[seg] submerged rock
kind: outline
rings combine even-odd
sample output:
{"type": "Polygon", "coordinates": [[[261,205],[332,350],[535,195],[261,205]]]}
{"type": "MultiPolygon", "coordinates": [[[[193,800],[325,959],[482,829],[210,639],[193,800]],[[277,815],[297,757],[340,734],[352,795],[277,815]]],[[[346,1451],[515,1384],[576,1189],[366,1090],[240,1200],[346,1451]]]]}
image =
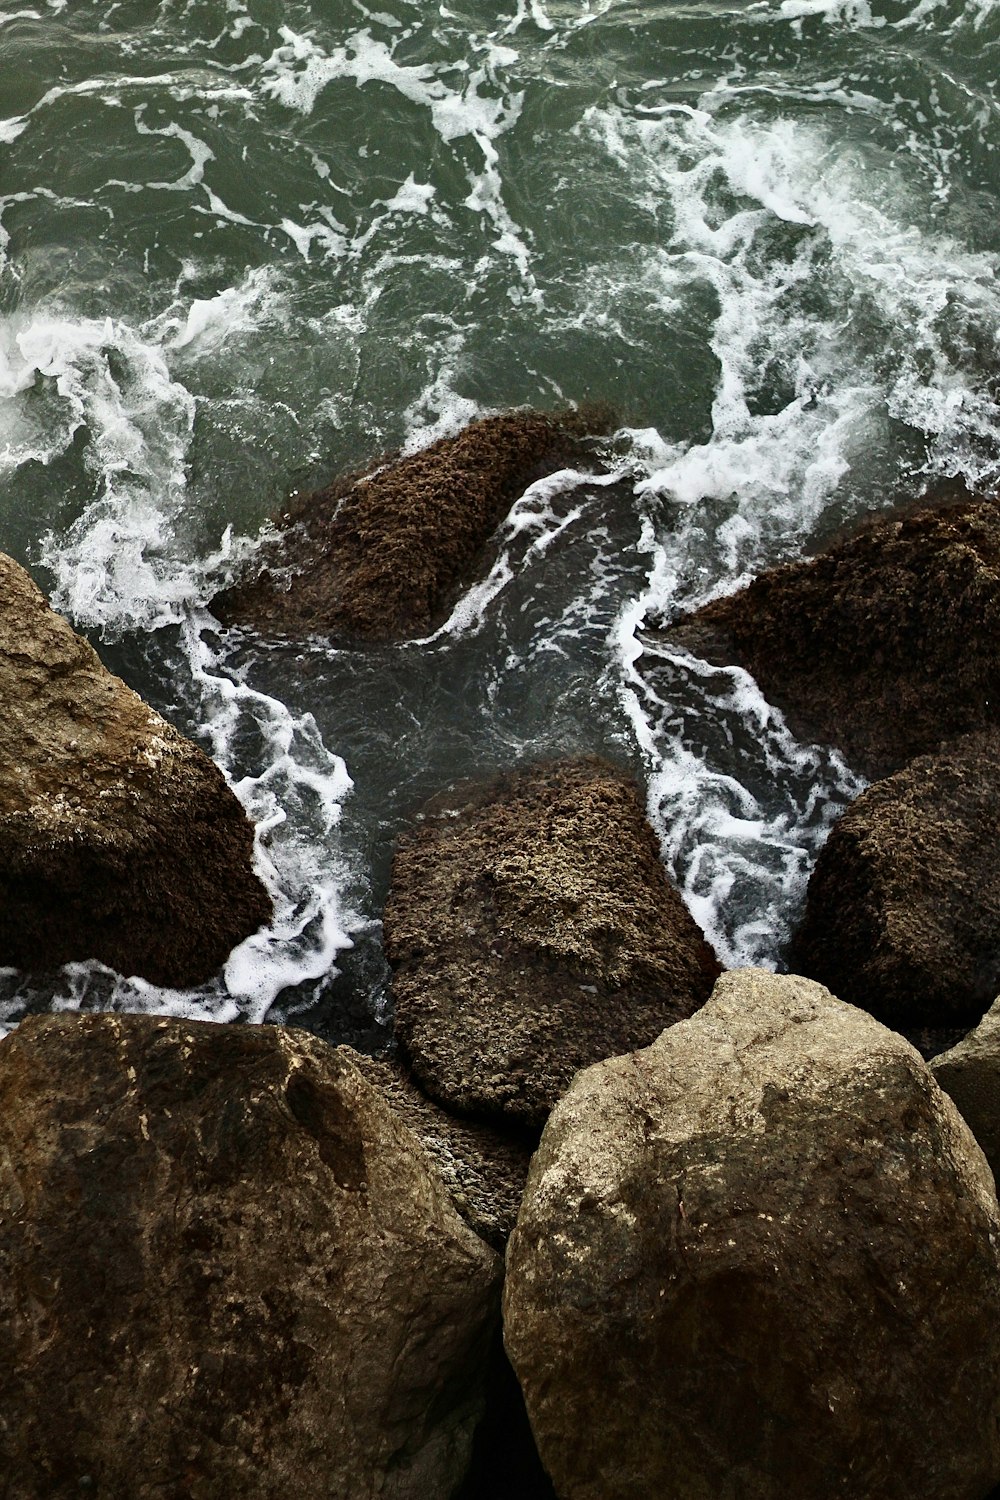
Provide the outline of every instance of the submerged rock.
{"type": "Polygon", "coordinates": [[[352,1060],[370,1082],[380,1090],[400,1118],[420,1141],[449,1191],[459,1213],[476,1233],[501,1254],[518,1215],[533,1146],[518,1136],[483,1123],[457,1118],[426,1097],[398,1063],[351,1053],[352,1060]]]}
{"type": "Polygon", "coordinates": [[[1000,715],[1000,508],[994,501],[962,501],[880,519],[814,558],[770,570],[736,594],[712,602],[671,629],[671,635],[695,653],[717,661],[735,661],[747,668],[785,715],[798,737],[836,745],[866,777],[882,776],[957,735],[996,724],[1000,715]]]}
{"type": "Polygon", "coordinates": [[[0,1046],[0,1465],[7,1496],[70,1500],[85,1491],[111,1497],[163,1495],[168,1500],[304,1500],[448,1497],[467,1465],[497,1307],[501,1262],[462,1222],[416,1140],[344,1054],[301,1032],[283,1028],[224,1027],[144,1017],[58,1015],[32,1018],[0,1046]]]}
{"type": "Polygon", "coordinates": [[[1000,988],[1000,749],[1000,732],[964,736],[939,754],[919,757],[904,769],[866,789],[834,826],[809,881],[805,918],[793,944],[793,965],[898,1030],[976,1024],[1000,988]]]}
{"type": "Polygon", "coordinates": [[[222,621],[278,634],[322,634],[370,640],[392,640],[421,635],[442,619],[461,586],[468,583],[483,548],[516,497],[539,476],[584,459],[586,434],[607,431],[608,415],[570,411],[560,414],[517,411],[473,422],[456,436],[440,439],[419,452],[346,477],[303,499],[278,519],[278,536],[259,549],[253,575],[216,596],[211,608],[222,621]]]}
{"type": "Polygon", "coordinates": [[[904,1040],[807,980],[750,970],[724,975],[704,1009],[641,1052],[605,1061],[579,1074],[546,1125],[508,1252],[504,1332],[541,1454],[561,1500],[788,1500],[980,1500],[1000,1476],[1000,1212],[983,1152],[918,1055],[904,1040]]]}
{"type": "Polygon", "coordinates": [[[385,950],[392,968],[396,1034],[422,1088],[449,1108],[538,1128],[578,1068],[599,1058],[647,1044],[666,1026],[692,1013],[706,999],[720,967],[667,877],[635,783],[611,765],[593,758],[538,765],[438,804],[397,849],[384,919],[385,950]]]}
{"type": "Polygon", "coordinates": [[[89,958],[162,985],[186,987],[207,979],[220,968],[233,946],[271,918],[271,900],[252,870],[254,830],[217,767],[103,666],[95,652],[48,604],[23,568],[0,554],[0,936],[0,963],[34,971],[89,958]]]}
{"type": "Polygon", "coordinates": [[[1000,1179],[1000,999],[998,999],[982,1019],[979,1025],[953,1047],[933,1058],[929,1064],[937,1081],[954,1101],[984,1152],[996,1179],[1000,1179]]]}

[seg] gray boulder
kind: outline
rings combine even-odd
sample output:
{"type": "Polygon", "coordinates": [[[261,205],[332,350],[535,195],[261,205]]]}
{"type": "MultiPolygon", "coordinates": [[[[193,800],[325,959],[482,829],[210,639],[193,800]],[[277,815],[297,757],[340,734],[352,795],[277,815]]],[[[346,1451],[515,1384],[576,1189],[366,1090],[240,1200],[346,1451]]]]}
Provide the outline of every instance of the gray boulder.
{"type": "Polygon", "coordinates": [[[1000,1214],[988,1165],[968,1129],[913,1047],[811,981],[751,970],[723,975],[706,1007],[641,1051],[600,1063],[579,1074],[546,1125],[508,1252],[504,1332],[541,1455],[563,1500],[914,1500],[981,1500],[1000,1475],[1000,1214]]]}
{"type": "Polygon", "coordinates": [[[447,1500],[462,1479],[481,1406],[485,1362],[498,1313],[500,1261],[462,1222],[418,1142],[346,1056],[305,1033],[283,1028],[224,1027],[139,1016],[60,1015],[30,1018],[0,1046],[0,1486],[10,1500],[76,1500],[86,1492],[111,1500],[290,1500],[447,1500]]]}
{"type": "Polygon", "coordinates": [[[214,763],[104,667],[94,650],[50,607],[25,570],[0,553],[0,964],[41,971],[70,961],[96,958],[124,974],[136,974],[161,985],[185,987],[204,981],[221,967],[232,948],[271,917],[272,901],[253,871],[253,827],[214,763]]]}
{"type": "Polygon", "coordinates": [[[421,1087],[447,1108],[537,1130],[579,1066],[651,1042],[664,1027],[691,1014],[705,1000],[720,969],[717,960],[667,877],[635,783],[615,767],[596,758],[539,764],[435,803],[397,850],[384,917],[385,950],[393,971],[395,1033],[421,1087]]]}

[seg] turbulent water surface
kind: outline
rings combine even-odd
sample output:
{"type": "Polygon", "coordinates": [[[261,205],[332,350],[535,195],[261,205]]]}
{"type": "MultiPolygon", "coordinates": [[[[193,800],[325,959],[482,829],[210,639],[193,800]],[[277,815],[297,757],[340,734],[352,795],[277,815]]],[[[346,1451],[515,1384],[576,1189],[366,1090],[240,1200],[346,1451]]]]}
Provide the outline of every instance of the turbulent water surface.
{"type": "Polygon", "coordinates": [[[0,1020],[9,1025],[28,1007],[119,1007],[229,1020],[293,1017],[332,1036],[378,1036],[387,1009],[377,924],[393,840],[425,797],[456,779],[553,752],[598,749],[631,763],[644,779],[666,862],[725,962],[779,965],[819,843],[860,782],[834,753],[796,742],[750,678],[665,649],[648,629],[940,474],[995,481],[1000,429],[995,401],[1000,331],[996,0],[643,0],[507,0],[499,6],[406,0],[0,0],[0,547],[17,556],[115,669],[214,755],[257,824],[260,868],[277,899],[275,924],[239,947],[219,980],[193,993],[166,992],[88,964],[71,966],[46,990],[4,977],[0,1020]],[[216,624],[205,608],[290,491],[398,446],[415,448],[492,409],[608,400],[622,424],[609,447],[609,482],[580,489],[566,472],[532,488],[512,508],[491,569],[437,634],[417,644],[363,651],[269,645],[216,624]]]}

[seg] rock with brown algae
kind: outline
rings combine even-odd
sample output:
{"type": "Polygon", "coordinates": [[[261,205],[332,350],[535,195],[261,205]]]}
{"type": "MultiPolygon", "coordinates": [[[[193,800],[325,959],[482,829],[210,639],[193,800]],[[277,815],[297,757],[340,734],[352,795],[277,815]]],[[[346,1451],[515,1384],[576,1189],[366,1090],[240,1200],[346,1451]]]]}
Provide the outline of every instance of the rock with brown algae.
{"type": "Polygon", "coordinates": [[[348,476],[303,499],[278,519],[278,535],[261,547],[246,578],[215,597],[212,608],[221,620],[278,635],[322,634],[350,640],[396,640],[420,635],[437,624],[471,576],[485,545],[515,499],[535,479],[561,467],[586,461],[588,434],[607,431],[608,413],[570,411],[552,414],[523,410],[474,421],[456,436],[440,439],[417,453],[348,476]]]}

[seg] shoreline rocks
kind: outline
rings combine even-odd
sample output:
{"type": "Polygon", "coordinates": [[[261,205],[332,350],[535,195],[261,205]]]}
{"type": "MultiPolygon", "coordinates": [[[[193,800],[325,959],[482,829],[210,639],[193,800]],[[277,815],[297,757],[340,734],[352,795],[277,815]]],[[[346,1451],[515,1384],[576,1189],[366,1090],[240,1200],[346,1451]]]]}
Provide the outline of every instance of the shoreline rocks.
{"type": "Polygon", "coordinates": [[[783,711],[796,737],[837,746],[851,765],[871,779],[891,773],[916,755],[935,751],[944,740],[996,724],[1000,713],[1000,503],[957,497],[948,502],[871,520],[857,534],[814,557],[768,570],[739,592],[714,601],[668,629],[670,637],[694,653],[721,664],[735,661],[752,673],[765,694],[783,711]]]}
{"type": "Polygon", "coordinates": [[[747,1500],[981,1500],[1000,1475],[1000,1211],[984,1154],[915,1051],[902,1039],[808,980],[750,970],[723,975],[706,1007],[643,1050],[581,1071],[548,1120],[507,1254],[505,1344],[522,1385],[536,1440],[561,1500],[715,1500],[721,1494],[747,1500]]]}
{"type": "Polygon", "coordinates": [[[500,780],[440,799],[397,849],[384,917],[385,950],[392,969],[396,1036],[420,1086],[447,1109],[536,1131],[579,1066],[651,1042],[664,1027],[691,1014],[706,999],[719,970],[718,962],[667,876],[635,782],[608,762],[587,758],[534,765],[500,780]]]}
{"type": "Polygon", "coordinates": [[[548,414],[527,410],[476,420],[455,436],[440,439],[421,451],[347,476],[300,500],[277,520],[278,535],[262,545],[247,577],[217,595],[210,608],[224,624],[246,624],[269,635],[323,634],[348,640],[391,641],[418,636],[440,623],[461,587],[468,583],[479,556],[515,498],[537,477],[586,460],[588,436],[607,433],[611,416],[596,410],[548,414]]]}
{"type": "Polygon", "coordinates": [[[140,1016],[61,1015],[28,1018],[0,1047],[0,1320],[5,1356],[0,1365],[0,1459],[6,1495],[68,1500],[87,1490],[102,1496],[162,1494],[187,1500],[328,1500],[421,1500],[453,1493],[466,1469],[498,1307],[500,1261],[460,1219],[419,1144],[344,1053],[291,1028],[221,1026],[140,1016]]]}
{"type": "Polygon", "coordinates": [[[96,959],[127,975],[136,974],[160,985],[184,989],[216,974],[233,947],[271,918],[272,901],[253,871],[253,828],[216,765],[103,666],[95,651],[48,604],[24,569],[0,554],[0,841],[0,964],[38,972],[75,960],[96,959]]]}
{"type": "Polygon", "coordinates": [[[1000,990],[1000,871],[996,853],[1000,837],[1000,731],[961,737],[937,755],[923,756],[863,792],[834,826],[810,877],[804,919],[791,945],[793,967],[900,1031],[975,1025],[1000,990]]]}

